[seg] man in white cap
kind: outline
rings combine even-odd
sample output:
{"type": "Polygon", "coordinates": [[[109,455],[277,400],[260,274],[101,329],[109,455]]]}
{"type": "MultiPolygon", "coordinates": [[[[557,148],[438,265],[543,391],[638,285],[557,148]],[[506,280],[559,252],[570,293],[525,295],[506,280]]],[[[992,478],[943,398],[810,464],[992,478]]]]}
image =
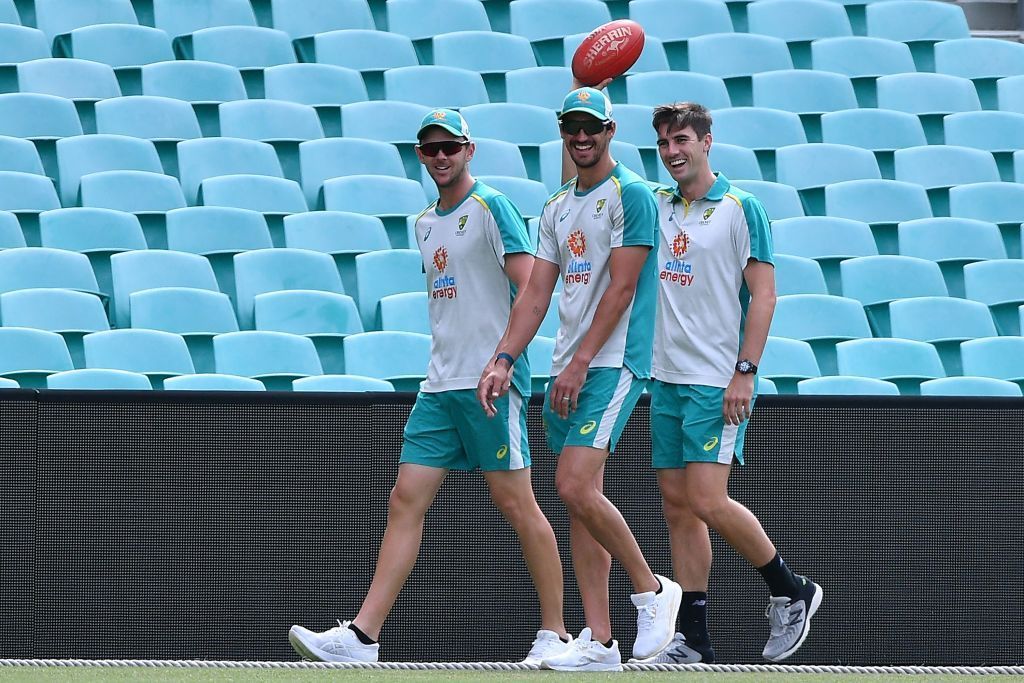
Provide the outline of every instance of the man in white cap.
{"type": "Polygon", "coordinates": [[[537,258],[527,290],[516,300],[507,329],[480,381],[478,398],[488,414],[496,414],[513,363],[519,376],[518,359],[543,320],[557,279],[564,281],[558,310],[561,324],[555,343],[549,390],[545,397],[544,417],[549,448],[560,455],[556,477],[557,491],[569,510],[573,560],[587,624],[568,652],[545,659],[541,668],[569,671],[620,671],[622,658],[611,631],[608,586],[611,557],[620,561],[636,589],[632,600],[638,611],[634,657],[646,659],[670,644],[681,599],[681,586],[652,572],[624,518],[603,493],[604,467],[650,375],[656,296],[657,203],[646,181],[613,159],[608,148],[616,130],[610,102],[600,90],[579,87],[568,94],[559,117],[561,136],[578,174],[550,197],[542,213],[537,258]]]}
{"type": "Polygon", "coordinates": [[[418,134],[417,155],[438,188],[439,198],[416,218],[416,240],[424,261],[432,339],[431,357],[426,376],[405,429],[398,476],[390,496],[388,521],[371,586],[356,617],[320,634],[294,625],[288,637],[299,654],[312,660],[346,662],[377,662],[379,632],[413,566],[420,548],[424,517],[449,469],[482,471],[493,500],[517,533],[540,600],[542,626],[524,663],[537,668],[543,658],[566,651],[570,639],[563,622],[563,574],[554,531],[535,501],[530,475],[530,458],[526,429],[526,412],[531,380],[527,358],[521,358],[507,395],[494,404],[495,420],[481,414],[475,395],[481,367],[490,362],[490,351],[501,337],[517,292],[525,289],[534,261],[526,226],[518,210],[507,197],[473,178],[468,168],[475,151],[466,121],[457,111],[437,108],[423,119],[418,134]]]}

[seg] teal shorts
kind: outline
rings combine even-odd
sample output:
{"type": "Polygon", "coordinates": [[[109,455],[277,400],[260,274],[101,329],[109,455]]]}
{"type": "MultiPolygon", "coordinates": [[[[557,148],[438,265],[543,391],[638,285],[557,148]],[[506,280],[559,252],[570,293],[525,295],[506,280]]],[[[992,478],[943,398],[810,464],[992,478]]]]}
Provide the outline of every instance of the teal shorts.
{"type": "Polygon", "coordinates": [[[657,468],[685,468],[688,462],[715,462],[729,465],[734,459],[743,465],[742,451],[748,419],[738,426],[724,424],[723,405],[725,389],[711,386],[671,384],[655,380],[652,384],[651,391],[650,427],[652,447],[652,467],[657,468]]]}
{"type": "Polygon", "coordinates": [[[569,413],[568,419],[562,419],[550,406],[550,383],[545,396],[543,415],[548,446],[555,453],[560,453],[567,446],[581,446],[614,451],[617,442],[636,404],[646,385],[647,380],[638,378],[627,368],[593,368],[588,371],[586,380],[578,396],[577,409],[569,413]]]}
{"type": "Polygon", "coordinates": [[[409,463],[444,469],[495,471],[519,470],[530,466],[530,460],[526,424],[526,405],[521,395],[513,388],[507,395],[496,401],[497,415],[489,418],[478,402],[475,389],[455,390],[433,393],[419,392],[414,407],[406,424],[400,463],[409,463]]]}

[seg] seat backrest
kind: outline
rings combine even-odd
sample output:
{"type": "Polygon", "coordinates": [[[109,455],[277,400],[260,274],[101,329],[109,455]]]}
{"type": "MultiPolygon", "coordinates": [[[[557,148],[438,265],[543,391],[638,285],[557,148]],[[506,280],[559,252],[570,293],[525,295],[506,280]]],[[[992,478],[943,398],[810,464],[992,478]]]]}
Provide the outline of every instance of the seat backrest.
{"type": "Polygon", "coordinates": [[[64,339],[57,333],[35,329],[12,327],[2,327],[0,331],[0,373],[9,373],[30,370],[42,370],[52,372],[73,369],[72,361],[64,339]]]}
{"type": "Polygon", "coordinates": [[[996,328],[988,307],[983,303],[952,297],[916,297],[892,302],[889,307],[892,337],[931,342],[997,336],[996,328]]]}
{"type": "Polygon", "coordinates": [[[778,295],[805,294],[827,294],[827,288],[822,270],[819,264],[812,259],[782,254],[774,254],[776,291],[778,295]]]}
{"type": "Polygon", "coordinates": [[[524,217],[539,217],[549,196],[547,189],[538,181],[515,177],[480,175],[477,179],[497,190],[508,197],[524,217]]]}
{"type": "Polygon", "coordinates": [[[211,62],[192,60],[162,62],[146,65],[141,68],[142,94],[167,97],[192,102],[222,102],[248,98],[241,73],[233,66],[211,62]]]}
{"type": "Polygon", "coordinates": [[[950,5],[923,0],[895,0],[884,3],[870,3],[865,7],[867,35],[906,42],[921,40],[935,41],[970,37],[970,32],[963,10],[957,5],[950,5]]]}
{"type": "Polygon", "coordinates": [[[765,345],[758,371],[759,375],[770,378],[775,377],[791,377],[806,378],[820,376],[820,371],[811,346],[805,341],[769,336],[765,345]]]}
{"type": "Polygon", "coordinates": [[[384,297],[379,301],[381,329],[387,331],[405,331],[431,335],[431,328],[428,310],[428,301],[426,291],[396,293],[384,297]]]}
{"type": "Polygon", "coordinates": [[[99,368],[88,368],[60,372],[52,374],[47,377],[47,389],[102,390],[151,390],[152,386],[148,377],[140,373],[122,370],[99,368]]]}
{"type": "MultiPolygon", "coordinates": [[[[752,77],[752,92],[754,106],[777,109],[799,113],[820,113],[841,110],[854,109],[858,106],[855,92],[849,77],[831,72],[802,69],[756,72],[752,77]]],[[[791,0],[771,0],[768,4],[785,3],[791,0]]],[[[817,3],[824,0],[812,0],[817,3]]]]}
{"type": "Polygon", "coordinates": [[[365,71],[415,65],[419,63],[413,44],[407,36],[385,31],[351,29],[334,31],[315,35],[314,40],[315,57],[318,63],[335,65],[365,71]]]}
{"type": "Polygon", "coordinates": [[[198,30],[214,26],[227,25],[256,26],[257,22],[249,0],[218,0],[214,2],[207,0],[151,0],[152,4],[154,26],[165,31],[172,38],[179,35],[193,33],[198,30]]]}
{"type": "Polygon", "coordinates": [[[133,292],[161,287],[184,287],[220,291],[210,262],[198,255],[182,252],[159,250],[141,250],[116,254],[111,257],[111,272],[114,291],[113,322],[117,327],[127,327],[131,324],[129,295],[133,292]]]}
{"type": "Polygon", "coordinates": [[[283,174],[280,162],[274,149],[270,144],[257,141],[234,138],[205,138],[181,142],[178,146],[178,160],[183,192],[189,204],[196,204],[200,183],[209,178],[226,175],[243,174],[259,174],[282,178],[283,174]]]}
{"type": "Polygon", "coordinates": [[[82,176],[91,173],[112,170],[134,170],[155,173],[163,173],[163,168],[153,142],[134,137],[118,135],[96,134],[79,136],[58,140],[56,144],[57,162],[61,200],[64,206],[73,206],[77,203],[79,186],[82,176]]]}
{"type": "Polygon", "coordinates": [[[715,138],[719,141],[755,150],[768,149],[807,142],[805,131],[798,115],[791,112],[755,107],[736,107],[713,111],[715,138]]]}
{"type": "Polygon", "coordinates": [[[999,111],[976,111],[950,114],[943,118],[944,139],[946,144],[963,146],[995,152],[1010,152],[1024,148],[1024,114],[1020,113],[999,111]]]}
{"type": "Polygon", "coordinates": [[[612,19],[605,3],[592,0],[562,0],[554,3],[541,0],[519,0],[514,5],[509,6],[511,33],[525,37],[532,42],[588,32],[612,19]]]}
{"type": "Polygon", "coordinates": [[[57,35],[70,32],[76,28],[96,24],[139,24],[131,0],[34,0],[36,25],[51,42],[57,35]]]}
{"type": "Polygon", "coordinates": [[[405,170],[400,154],[395,146],[385,142],[355,138],[331,138],[303,142],[299,146],[300,173],[303,189],[310,208],[317,207],[319,192],[325,180],[342,176],[367,174],[405,177],[405,170]]]}
{"type": "Polygon", "coordinates": [[[425,376],[429,362],[431,338],[427,335],[408,332],[389,331],[385,332],[369,332],[345,337],[344,345],[347,373],[384,379],[389,377],[404,376],[425,376]]]}
{"type": "Polygon", "coordinates": [[[877,255],[877,247],[869,226],[865,223],[848,219],[824,216],[809,216],[772,221],[773,248],[776,254],[786,254],[811,258],[844,258],[877,255]]]}
{"type": "Polygon", "coordinates": [[[804,395],[887,395],[898,396],[900,392],[897,385],[889,381],[865,377],[843,376],[827,376],[802,380],[798,384],[798,393],[804,395]]]}
{"type": "Polygon", "coordinates": [[[0,63],[10,64],[51,57],[50,43],[43,32],[34,28],[0,22],[0,63]]]}
{"type": "Polygon", "coordinates": [[[291,102],[265,99],[263,100],[243,100],[221,104],[219,108],[220,128],[222,136],[256,140],[308,140],[324,138],[323,128],[316,110],[312,106],[291,102]]]}
{"type": "Polygon", "coordinates": [[[86,174],[81,177],[80,192],[82,206],[91,206],[133,212],[163,212],[186,206],[180,185],[175,177],[162,174],[144,171],[126,170],[124,171],[108,171],[86,174]]]}
{"type": "Polygon", "coordinates": [[[105,208],[75,207],[44,212],[39,215],[41,242],[43,246],[74,251],[87,252],[97,250],[123,250],[146,249],[147,245],[139,219],[134,214],[105,208]]]}
{"type": "Polygon", "coordinates": [[[232,375],[213,373],[202,373],[204,374],[184,375],[167,378],[163,384],[164,390],[227,391],[266,391],[265,385],[258,380],[232,375]]]}
{"type": "Polygon", "coordinates": [[[890,338],[892,339],[860,339],[841,342],[836,345],[838,370],[841,375],[850,375],[885,379],[912,376],[930,378],[938,378],[946,375],[936,348],[928,343],[914,340],[890,338]]]}
{"type": "Polygon", "coordinates": [[[981,377],[947,377],[922,382],[920,389],[923,396],[987,396],[1018,397],[1022,395],[1021,387],[1012,382],[998,379],[981,377]]]}
{"type": "Polygon", "coordinates": [[[80,59],[38,59],[17,65],[19,87],[20,91],[54,95],[70,99],[95,100],[121,96],[121,90],[112,68],[106,64],[80,59]]]}
{"type": "Polygon", "coordinates": [[[391,249],[385,228],[380,218],[363,214],[337,211],[316,211],[286,216],[283,221],[286,247],[306,249],[328,253],[347,252],[361,252],[391,249]]]}
{"type": "Polygon", "coordinates": [[[40,211],[59,208],[61,205],[52,181],[48,177],[34,174],[11,171],[0,171],[0,209],[12,211],[35,210],[40,211]]]}
{"type": "Polygon", "coordinates": [[[732,184],[756,196],[762,203],[770,219],[780,219],[803,216],[804,212],[803,206],[796,189],[789,185],[767,181],[749,180],[737,180],[732,184]]]}
{"type": "Polygon", "coordinates": [[[83,339],[86,367],[117,369],[143,373],[189,374],[196,372],[185,341],[180,335],[159,330],[137,329],[119,329],[88,334],[83,339]]]}
{"type": "Polygon", "coordinates": [[[0,136],[0,170],[45,175],[39,153],[31,141],[9,136],[0,136]]]}
{"type": "Polygon", "coordinates": [[[415,135],[423,118],[430,111],[429,107],[409,102],[381,101],[370,101],[344,105],[341,110],[342,132],[347,137],[363,138],[394,143],[400,142],[409,143],[416,142],[415,135]]]}
{"type": "Polygon", "coordinates": [[[937,261],[952,259],[1006,259],[1006,252],[998,227],[991,223],[971,219],[939,217],[913,220],[900,223],[898,227],[899,254],[937,261]]]}
{"type": "Polygon", "coordinates": [[[772,0],[772,2],[752,3],[747,7],[748,30],[752,33],[768,35],[780,38],[786,41],[809,41],[821,38],[844,36],[852,36],[853,32],[845,9],[841,4],[819,0],[772,0]]]}
{"type": "Polygon", "coordinates": [[[683,40],[709,33],[728,33],[733,31],[733,23],[726,5],[715,0],[634,0],[629,5],[629,18],[642,25],[647,35],[659,38],[666,42],[683,40]]]}
{"type": "Polygon", "coordinates": [[[858,147],[828,143],[811,143],[804,145],[797,145],[782,147],[776,150],[776,169],[778,182],[793,186],[798,189],[822,187],[831,183],[859,179],[880,179],[881,175],[876,158],[870,151],[858,147]]]}
{"type": "MultiPolygon", "coordinates": [[[[626,77],[627,101],[631,104],[638,104],[656,106],[664,103],[666,92],[686,93],[686,97],[691,101],[698,102],[712,110],[732,107],[729,94],[724,81],[719,77],[699,73],[675,71],[658,71],[656,72],[638,73],[626,77]]],[[[723,5],[715,0],[709,0],[709,4],[716,6],[723,5]]]]}
{"type": "Polygon", "coordinates": [[[384,74],[385,91],[389,100],[406,101],[430,107],[460,107],[490,102],[486,87],[479,73],[449,66],[417,66],[399,67],[387,70],[384,74]]]}
{"type": "Polygon", "coordinates": [[[308,105],[328,105],[337,106],[354,102],[366,101],[368,97],[366,86],[360,73],[354,69],[328,64],[303,63],[305,64],[284,64],[268,68],[264,72],[264,90],[266,99],[283,100],[308,105]]]}
{"type": "Polygon", "coordinates": [[[131,323],[133,328],[161,330],[178,334],[215,334],[239,330],[234,310],[226,294],[209,290],[184,287],[159,287],[130,293],[131,323]]]}
{"type": "MultiPolygon", "coordinates": [[[[955,76],[933,73],[908,73],[882,76],[876,82],[878,107],[916,114],[942,114],[963,111],[981,110],[980,100],[974,85],[970,80],[955,76]]],[[[930,0],[907,0],[912,1],[930,2],[930,0]]],[[[904,0],[891,0],[896,3],[904,0]]]]}
{"type": "Polygon", "coordinates": [[[460,112],[471,127],[474,138],[497,139],[516,144],[538,144],[559,139],[557,121],[551,110],[533,105],[508,102],[481,104],[462,108],[460,112]]]}
{"type": "Polygon", "coordinates": [[[146,26],[115,24],[101,24],[77,28],[67,36],[57,37],[54,54],[59,57],[63,56],[100,62],[115,67],[137,66],[175,59],[170,38],[164,31],[146,26]]]}
{"type": "Polygon", "coordinates": [[[963,271],[964,275],[965,293],[967,298],[990,305],[1008,302],[1024,302],[1024,259],[994,259],[967,264],[963,271]]]}
{"type": "Polygon", "coordinates": [[[967,375],[1019,380],[1024,378],[1024,337],[1004,336],[969,340],[962,343],[960,348],[964,374],[967,375]]]}
{"type": "Polygon", "coordinates": [[[866,306],[905,298],[925,296],[949,296],[940,268],[935,262],[907,256],[880,255],[853,258],[842,261],[840,267],[844,296],[856,299],[866,306]]]}
{"type": "Polygon", "coordinates": [[[454,67],[481,72],[502,72],[514,69],[536,67],[537,62],[530,42],[521,36],[488,31],[459,31],[436,35],[433,39],[433,64],[454,67]]]}
{"type": "Polygon", "coordinates": [[[266,219],[260,212],[240,208],[212,206],[197,206],[171,210],[166,215],[167,247],[172,250],[200,254],[230,253],[256,249],[267,249],[273,246],[266,219]]]}
{"type": "Polygon", "coordinates": [[[931,206],[924,188],[916,184],[892,180],[867,179],[838,182],[825,187],[825,198],[827,215],[847,218],[872,223],[893,223],[932,216],[931,206]]]}
{"type": "Polygon", "coordinates": [[[912,114],[882,109],[853,109],[827,113],[821,117],[822,138],[824,142],[849,145],[871,150],[894,150],[917,145],[928,144],[920,119],[912,114]]]}
{"type": "Polygon", "coordinates": [[[506,101],[538,106],[553,110],[560,109],[566,93],[571,90],[572,76],[570,69],[566,67],[550,66],[539,66],[541,67],[514,70],[506,73],[506,101]]]}
{"type": "Polygon", "coordinates": [[[26,242],[18,218],[13,213],[6,211],[0,211],[0,249],[17,248],[26,246],[26,242]]]}
{"type": "Polygon", "coordinates": [[[772,320],[770,335],[805,340],[821,338],[866,338],[872,335],[866,315],[859,301],[845,297],[809,294],[779,296],[772,320]]]}
{"type": "Polygon", "coordinates": [[[70,251],[40,247],[11,248],[0,252],[0,293],[28,288],[61,288],[78,290],[88,292],[98,292],[98,287],[94,273],[88,259],[85,255],[70,251]]]}
{"type": "Polygon", "coordinates": [[[333,292],[339,294],[344,293],[340,276],[332,258],[320,252],[298,249],[281,248],[250,251],[238,254],[234,257],[236,290],[236,305],[241,329],[252,329],[254,325],[254,298],[259,294],[276,291],[303,289],[333,292]]]}
{"type": "Polygon", "coordinates": [[[929,189],[978,182],[998,182],[1000,178],[999,171],[992,154],[986,151],[965,147],[948,145],[928,145],[897,150],[894,154],[896,179],[917,184],[929,189]]]}
{"type": "Polygon", "coordinates": [[[249,209],[266,213],[294,213],[307,211],[308,209],[301,187],[294,181],[262,175],[237,174],[210,178],[201,183],[198,196],[198,203],[208,206],[225,206],[249,209]]]}
{"type": "Polygon", "coordinates": [[[862,36],[822,38],[811,43],[812,63],[815,69],[843,74],[850,77],[874,77],[891,74],[912,72],[916,70],[911,51],[905,43],[887,39],[862,36]]]}
{"type": "Polygon", "coordinates": [[[286,291],[276,291],[259,294],[254,298],[254,323],[257,330],[277,331],[303,335],[329,334],[344,335],[364,332],[355,301],[349,296],[333,292],[301,289],[286,291]]]}
{"type": "Polygon", "coordinates": [[[244,331],[217,335],[213,340],[216,372],[252,377],[277,374],[320,375],[323,370],[313,342],[307,337],[280,332],[262,331],[244,331]]]}
{"type": "Polygon", "coordinates": [[[497,175],[526,178],[527,174],[525,164],[519,148],[514,144],[501,139],[492,139],[480,137],[475,137],[476,151],[470,165],[474,176],[486,175],[491,176],[497,175]]]}
{"type": "Polygon", "coordinates": [[[422,257],[417,250],[405,249],[395,249],[386,251],[376,251],[357,255],[355,259],[356,277],[358,284],[358,304],[365,330],[374,329],[376,325],[377,304],[384,296],[405,292],[423,291],[425,287],[422,257]]]}
{"type": "Polygon", "coordinates": [[[252,26],[217,26],[198,30],[190,35],[176,38],[174,42],[176,52],[180,58],[211,61],[230,65],[240,68],[268,67],[280,64],[293,63],[297,61],[290,37],[285,32],[267,28],[252,26]]]}
{"type": "Polygon", "coordinates": [[[936,44],[934,50],[936,72],[968,78],[994,78],[1024,74],[1024,44],[992,38],[971,37],[958,39],[944,40],[936,44]]]}
{"type": "Polygon", "coordinates": [[[11,291],[0,295],[0,319],[5,327],[26,327],[56,332],[75,331],[97,331],[110,329],[106,314],[100,299],[95,295],[73,290],[52,288],[42,288],[11,291]]]}
{"type": "Polygon", "coordinates": [[[180,140],[200,138],[202,134],[195,111],[187,102],[172,98],[153,96],[129,96],[105,100],[97,103],[95,109],[97,133],[101,133],[130,136],[153,140],[180,140]]]}
{"type": "Polygon", "coordinates": [[[688,45],[690,70],[726,78],[752,75],[759,72],[793,68],[793,63],[785,41],[769,36],[739,33],[719,33],[690,38],[688,45]]]}
{"type": "Polygon", "coordinates": [[[0,134],[23,138],[40,139],[53,139],[83,134],[83,130],[74,103],[67,99],[52,95],[33,93],[9,93],[0,95],[0,134]]]}
{"type": "Polygon", "coordinates": [[[327,391],[340,392],[395,392],[394,386],[385,380],[355,375],[323,375],[297,379],[293,381],[293,391],[304,391],[323,392],[327,391]]]}
{"type": "MultiPolygon", "coordinates": [[[[712,170],[724,173],[729,179],[746,180],[762,180],[763,176],[755,153],[749,148],[717,141],[712,144],[709,154],[709,160],[712,170]]],[[[667,170],[662,167],[658,171],[665,182],[670,182],[667,170]]]]}
{"type": "Polygon", "coordinates": [[[1024,76],[1012,76],[997,80],[997,97],[1000,111],[1007,111],[1019,113],[1024,113],[1024,76]]]}
{"type": "Polygon", "coordinates": [[[490,31],[491,27],[485,10],[482,4],[473,0],[390,0],[387,5],[388,31],[408,36],[412,40],[429,38],[442,33],[456,31],[490,31]]]}
{"type": "Polygon", "coordinates": [[[307,1],[299,4],[289,0],[271,0],[271,9],[274,28],[284,31],[294,39],[334,30],[349,29],[374,29],[373,17],[366,0],[331,0],[307,1]]]}
{"type": "Polygon", "coordinates": [[[363,175],[337,178],[326,181],[323,187],[325,209],[348,211],[373,215],[417,215],[428,203],[421,184],[409,179],[384,176],[363,175]]]}

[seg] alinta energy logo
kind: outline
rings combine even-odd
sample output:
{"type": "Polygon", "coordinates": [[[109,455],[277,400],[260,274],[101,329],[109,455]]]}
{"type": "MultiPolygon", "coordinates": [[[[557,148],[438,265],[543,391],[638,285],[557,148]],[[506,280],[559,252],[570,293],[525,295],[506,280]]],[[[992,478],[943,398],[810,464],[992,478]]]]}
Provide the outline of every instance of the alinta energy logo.
{"type": "Polygon", "coordinates": [[[567,246],[573,257],[567,265],[564,284],[576,284],[589,285],[592,268],[592,263],[584,258],[587,247],[585,234],[579,228],[568,235],[567,246]]]}
{"type": "Polygon", "coordinates": [[[455,276],[444,274],[449,264],[448,253],[444,246],[440,246],[434,253],[433,258],[433,264],[440,275],[432,282],[431,295],[431,299],[453,299],[457,297],[457,288],[455,276]]]}
{"type": "Polygon", "coordinates": [[[690,248],[690,238],[686,231],[682,231],[672,240],[671,247],[673,258],[663,264],[659,276],[661,280],[676,283],[682,286],[689,286],[693,283],[692,264],[686,261],[681,260],[690,248]]]}

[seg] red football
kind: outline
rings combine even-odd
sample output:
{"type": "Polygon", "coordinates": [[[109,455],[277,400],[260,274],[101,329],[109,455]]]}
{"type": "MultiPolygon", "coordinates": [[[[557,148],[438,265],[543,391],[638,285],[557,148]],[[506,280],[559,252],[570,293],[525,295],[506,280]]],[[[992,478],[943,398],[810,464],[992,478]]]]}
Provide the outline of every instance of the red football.
{"type": "Polygon", "coordinates": [[[622,19],[610,22],[598,27],[584,38],[575,53],[571,65],[574,76],[584,85],[596,85],[605,79],[618,77],[626,72],[637,61],[644,47],[645,35],[642,27],[637,22],[622,19]]]}

